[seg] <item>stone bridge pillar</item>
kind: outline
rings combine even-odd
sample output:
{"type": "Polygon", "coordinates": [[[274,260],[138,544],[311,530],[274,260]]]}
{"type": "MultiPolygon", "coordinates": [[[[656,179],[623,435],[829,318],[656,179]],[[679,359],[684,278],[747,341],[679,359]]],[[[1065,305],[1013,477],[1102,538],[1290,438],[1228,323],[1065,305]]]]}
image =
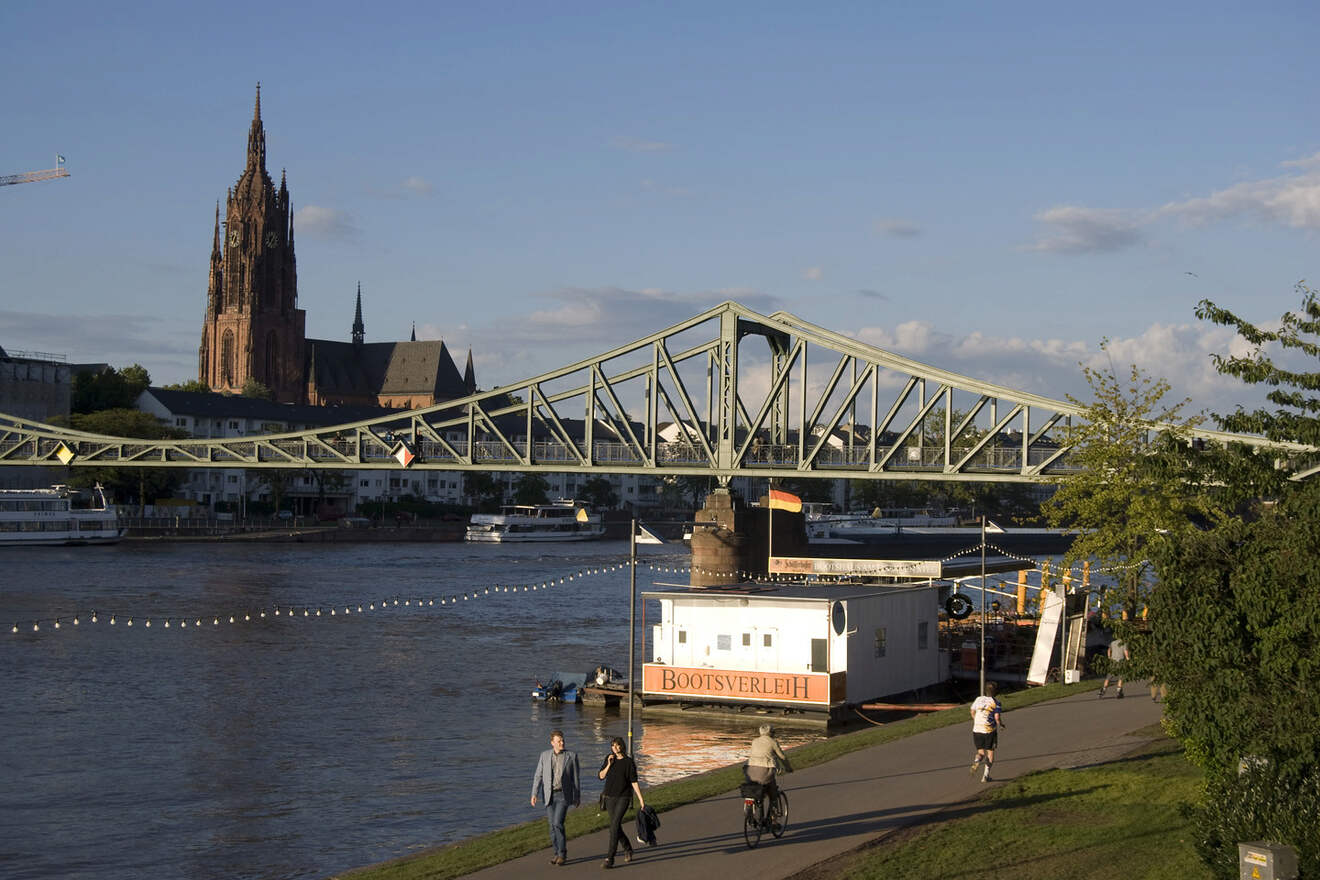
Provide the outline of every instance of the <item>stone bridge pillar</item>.
{"type": "Polygon", "coordinates": [[[716,587],[733,585],[746,580],[749,574],[764,575],[767,571],[767,561],[770,549],[770,529],[773,521],[775,554],[781,556],[805,556],[807,543],[803,515],[779,511],[771,515],[764,497],[759,507],[751,507],[723,487],[707,495],[702,508],[696,512],[691,544],[692,564],[691,587],[716,587]]]}
{"type": "Polygon", "coordinates": [[[741,499],[736,499],[727,488],[719,488],[706,496],[703,507],[696,512],[691,542],[691,563],[690,586],[695,587],[719,587],[739,583],[742,579],[739,573],[748,570],[747,552],[749,545],[746,532],[748,510],[741,499]]]}

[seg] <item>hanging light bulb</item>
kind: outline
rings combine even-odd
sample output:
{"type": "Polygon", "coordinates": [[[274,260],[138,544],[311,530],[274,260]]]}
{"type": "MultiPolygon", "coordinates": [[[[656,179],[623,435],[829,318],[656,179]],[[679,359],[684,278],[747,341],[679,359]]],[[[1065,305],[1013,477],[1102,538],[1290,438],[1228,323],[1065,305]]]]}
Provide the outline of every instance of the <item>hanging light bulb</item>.
{"type": "Polygon", "coordinates": [[[33,631],[35,632],[39,631],[39,624],[36,622],[34,622],[33,627],[33,631]]]}
{"type": "Polygon", "coordinates": [[[250,614],[245,613],[244,616],[244,621],[246,622],[250,621],[250,614]]]}
{"type": "Polygon", "coordinates": [[[166,620],[164,624],[165,629],[166,628],[170,628],[170,624],[169,620],[166,620]]]}
{"type": "Polygon", "coordinates": [[[216,618],[213,618],[213,625],[218,625],[219,621],[217,616],[216,618]]]}
{"type": "Polygon", "coordinates": [[[113,625],[116,623],[116,618],[113,614],[110,620],[110,624],[113,625]]]}
{"type": "Polygon", "coordinates": [[[316,613],[316,616],[321,616],[321,612],[322,613],[320,608],[319,607],[316,613]]]}
{"type": "Polygon", "coordinates": [[[127,624],[130,628],[133,624],[133,620],[134,619],[130,618],[127,623],[127,624]]]}
{"type": "Polygon", "coordinates": [[[54,622],[54,628],[59,630],[60,626],[60,622],[58,618],[56,618],[54,622]]]}
{"type": "Polygon", "coordinates": [[[236,621],[232,615],[228,617],[228,621],[231,625],[232,624],[236,621]]]}
{"type": "Polygon", "coordinates": [[[76,615],[74,619],[73,618],[73,623],[75,626],[79,625],[80,621],[78,617],[76,615]]]}
{"type": "Polygon", "coordinates": [[[149,618],[145,623],[146,628],[150,628],[151,624],[151,620],[149,618]]]}
{"type": "Polygon", "coordinates": [[[98,618],[96,613],[97,612],[93,611],[91,619],[93,623],[94,623],[98,622],[98,618]]]}

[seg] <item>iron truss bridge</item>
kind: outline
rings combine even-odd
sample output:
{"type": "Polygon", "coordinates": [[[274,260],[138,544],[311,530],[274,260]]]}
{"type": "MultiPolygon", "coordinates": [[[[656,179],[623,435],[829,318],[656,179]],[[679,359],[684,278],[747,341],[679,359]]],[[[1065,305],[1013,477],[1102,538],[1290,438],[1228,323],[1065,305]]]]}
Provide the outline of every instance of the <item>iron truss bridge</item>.
{"type": "MultiPolygon", "coordinates": [[[[67,465],[78,467],[283,468],[625,473],[714,477],[723,485],[734,476],[993,481],[1046,481],[1067,475],[1074,425],[1084,414],[1077,405],[987,383],[910,360],[809,323],[783,311],[766,317],[729,301],[688,320],[608,352],[514,384],[425,408],[364,421],[272,435],[153,441],[96,435],[0,415],[0,465],[67,465]]],[[[1260,438],[1197,430],[1196,437],[1278,447],[1260,438]]],[[[1294,446],[1290,453],[1315,452],[1310,447],[1294,446]]]]}

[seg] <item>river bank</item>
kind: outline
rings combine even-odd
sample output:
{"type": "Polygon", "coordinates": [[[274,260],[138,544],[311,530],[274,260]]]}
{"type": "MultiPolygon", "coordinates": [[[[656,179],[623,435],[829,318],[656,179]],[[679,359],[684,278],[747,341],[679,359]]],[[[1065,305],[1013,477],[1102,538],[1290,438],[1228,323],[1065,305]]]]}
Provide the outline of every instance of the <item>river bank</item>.
{"type": "MultiPolygon", "coordinates": [[[[727,878],[729,855],[739,855],[739,872],[750,876],[787,877],[906,826],[923,822],[985,790],[966,770],[966,756],[971,753],[966,705],[793,748],[789,753],[796,772],[783,780],[790,799],[789,831],[781,841],[766,840],[757,850],[746,849],[741,827],[740,763],[664,785],[644,788],[646,803],[661,813],[661,848],[643,848],[628,869],[640,877],[727,878]]],[[[1138,695],[1124,703],[1094,700],[1095,680],[1072,685],[1054,684],[1006,695],[1006,739],[997,755],[996,782],[1011,780],[1042,768],[1085,766],[1116,760],[1161,734],[1147,729],[1161,714],[1159,706],[1138,695]]],[[[469,875],[486,880],[514,880],[542,869],[548,852],[544,817],[538,812],[537,818],[445,847],[336,875],[344,880],[438,880],[469,875]]],[[[584,806],[568,813],[570,864],[597,865],[604,855],[606,818],[584,797],[584,806]]]]}

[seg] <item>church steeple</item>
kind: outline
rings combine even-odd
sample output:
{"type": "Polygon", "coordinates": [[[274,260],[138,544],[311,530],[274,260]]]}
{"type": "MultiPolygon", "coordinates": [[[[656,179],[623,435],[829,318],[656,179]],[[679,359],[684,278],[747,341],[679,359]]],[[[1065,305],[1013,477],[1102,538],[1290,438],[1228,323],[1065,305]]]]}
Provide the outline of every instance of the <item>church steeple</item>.
{"type": "Polygon", "coordinates": [[[264,172],[266,160],[266,142],[263,124],[261,118],[260,91],[260,81],[256,87],[256,95],[253,118],[249,134],[247,160],[247,167],[250,168],[254,166],[264,172]]]}
{"type": "Polygon", "coordinates": [[[415,342],[417,341],[416,337],[415,326],[415,320],[412,324],[412,328],[411,332],[410,341],[415,342]]]}
{"type": "Polygon", "coordinates": [[[468,394],[473,394],[477,391],[472,351],[470,347],[467,356],[467,360],[463,379],[464,385],[468,394]]]}
{"type": "Polygon", "coordinates": [[[352,328],[352,341],[355,346],[361,346],[364,342],[364,326],[362,316],[361,289],[359,280],[357,288],[357,292],[355,318],[352,328]]]}

